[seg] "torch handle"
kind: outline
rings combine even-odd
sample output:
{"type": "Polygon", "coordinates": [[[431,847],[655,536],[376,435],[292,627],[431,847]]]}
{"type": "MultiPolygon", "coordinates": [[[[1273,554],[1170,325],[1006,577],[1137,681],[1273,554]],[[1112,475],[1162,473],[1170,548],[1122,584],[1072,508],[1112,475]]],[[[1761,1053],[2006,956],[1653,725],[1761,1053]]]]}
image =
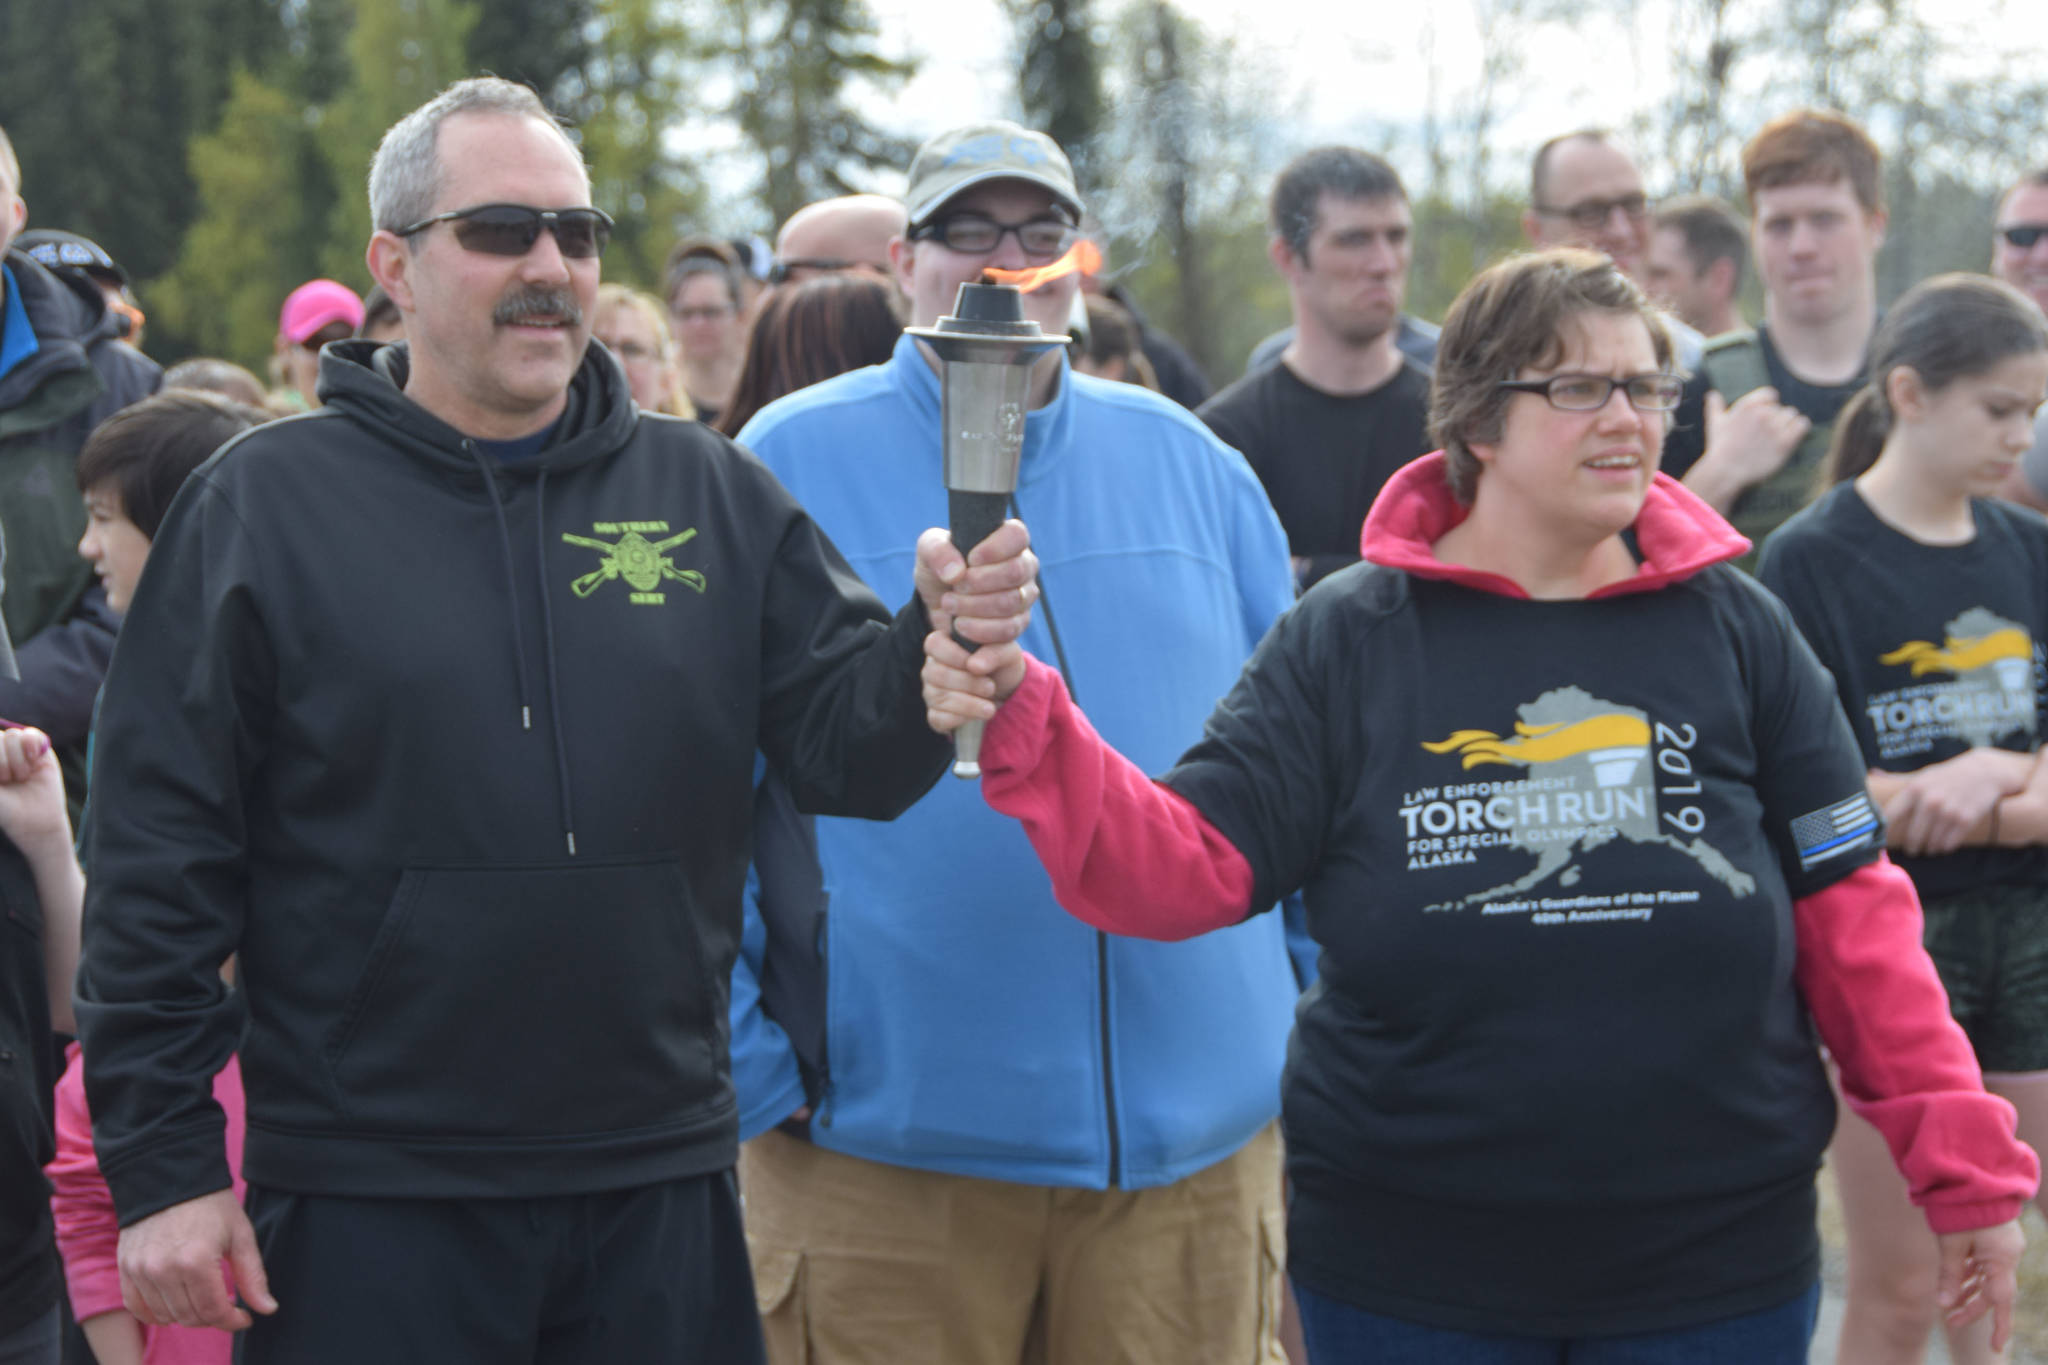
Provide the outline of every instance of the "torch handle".
{"type": "MultiPolygon", "coordinates": [[[[1007,515],[1008,494],[955,490],[949,489],[949,527],[953,544],[964,556],[1001,526],[1007,515]]],[[[976,720],[967,722],[955,731],[956,757],[953,772],[956,777],[973,778],[980,776],[979,754],[984,722],[976,720]]],[[[955,630],[953,639],[971,652],[977,648],[976,643],[965,639],[955,630]]]]}

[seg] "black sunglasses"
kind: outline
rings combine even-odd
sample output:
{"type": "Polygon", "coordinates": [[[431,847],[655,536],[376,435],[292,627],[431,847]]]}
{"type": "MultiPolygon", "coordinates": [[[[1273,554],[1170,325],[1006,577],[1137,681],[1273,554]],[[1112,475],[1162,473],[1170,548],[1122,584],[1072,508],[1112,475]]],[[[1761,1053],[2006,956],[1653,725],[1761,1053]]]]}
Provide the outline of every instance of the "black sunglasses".
{"type": "Polygon", "coordinates": [[[2048,235],[2048,225],[2025,224],[2001,227],[1996,230],[2011,246],[2024,250],[2032,248],[2039,240],[2048,235]]]}
{"type": "Polygon", "coordinates": [[[396,236],[409,237],[441,222],[451,222],[458,243],[467,250],[497,256],[522,257],[532,249],[544,228],[551,232],[564,258],[585,259],[599,257],[610,238],[615,222],[601,210],[589,207],[544,210],[521,204],[490,203],[452,211],[426,218],[396,231],[396,236]]]}

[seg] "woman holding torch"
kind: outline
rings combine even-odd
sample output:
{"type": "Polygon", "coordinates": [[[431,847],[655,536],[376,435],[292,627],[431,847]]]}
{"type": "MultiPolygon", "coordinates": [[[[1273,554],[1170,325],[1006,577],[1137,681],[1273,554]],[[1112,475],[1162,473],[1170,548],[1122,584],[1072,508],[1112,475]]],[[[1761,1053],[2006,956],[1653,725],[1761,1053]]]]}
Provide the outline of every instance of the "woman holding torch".
{"type": "Polygon", "coordinates": [[[1804,1363],[1817,1300],[1814,1176],[1834,1119],[1808,1012],[1841,1066],[1848,1102],[1882,1131],[1943,1248],[1942,1303],[1955,1322],[1993,1313],[1999,1338],[2009,1333],[2021,1206],[2039,1179],[2006,1102],[1987,1094],[1923,951],[1912,884],[1887,861],[1858,751],[1827,679],[1777,601],[1727,565],[1748,543],[1655,467],[1679,387],[1664,323],[1605,257],[1565,250],[1516,258],[1478,276],[1450,310],[1434,379],[1432,426],[1444,449],[1397,474],[1367,520],[1363,564],[1327,579],[1273,629],[1195,747],[1155,784],[1099,741],[1049,670],[1010,646],[968,655],[939,629],[927,640],[926,696],[935,728],[993,716],[983,749],[985,799],[1023,822],[1069,912],[1110,931],[1170,940],[1225,926],[1299,888],[1322,953],[1320,981],[1302,1003],[1282,1091],[1291,1194],[1290,1266],[1316,1362],[1804,1363]]]}

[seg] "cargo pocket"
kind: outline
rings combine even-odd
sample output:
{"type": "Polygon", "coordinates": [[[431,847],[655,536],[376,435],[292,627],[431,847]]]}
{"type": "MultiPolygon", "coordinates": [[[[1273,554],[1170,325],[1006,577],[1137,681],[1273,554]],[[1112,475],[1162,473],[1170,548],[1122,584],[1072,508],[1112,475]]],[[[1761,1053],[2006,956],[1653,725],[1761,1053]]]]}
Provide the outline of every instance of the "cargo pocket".
{"type": "Polygon", "coordinates": [[[494,1139],[615,1132],[676,1122],[716,1092],[715,1043],[726,1012],[726,987],[708,965],[730,956],[729,932],[696,912],[679,866],[672,858],[511,866],[421,866],[405,871],[325,1050],[343,1107],[357,1125],[378,1130],[494,1139]]]}
{"type": "Polygon", "coordinates": [[[769,1359],[776,1365],[809,1365],[810,1358],[808,1326],[804,1290],[804,1255],[799,1249],[760,1252],[754,1263],[756,1297],[769,1359]]]}

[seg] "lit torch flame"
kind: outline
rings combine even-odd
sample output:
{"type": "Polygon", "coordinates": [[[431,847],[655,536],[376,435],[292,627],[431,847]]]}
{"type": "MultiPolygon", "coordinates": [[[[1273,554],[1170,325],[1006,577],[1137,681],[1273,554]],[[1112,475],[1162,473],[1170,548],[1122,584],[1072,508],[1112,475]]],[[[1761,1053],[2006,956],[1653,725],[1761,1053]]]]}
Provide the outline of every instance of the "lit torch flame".
{"type": "Polygon", "coordinates": [[[1100,250],[1090,239],[1082,238],[1063,256],[1048,265],[1026,270],[1014,270],[986,267],[983,272],[984,281],[999,284],[1014,285],[1024,292],[1031,292],[1052,281],[1077,271],[1088,274],[1099,273],[1103,262],[1100,250]]]}

